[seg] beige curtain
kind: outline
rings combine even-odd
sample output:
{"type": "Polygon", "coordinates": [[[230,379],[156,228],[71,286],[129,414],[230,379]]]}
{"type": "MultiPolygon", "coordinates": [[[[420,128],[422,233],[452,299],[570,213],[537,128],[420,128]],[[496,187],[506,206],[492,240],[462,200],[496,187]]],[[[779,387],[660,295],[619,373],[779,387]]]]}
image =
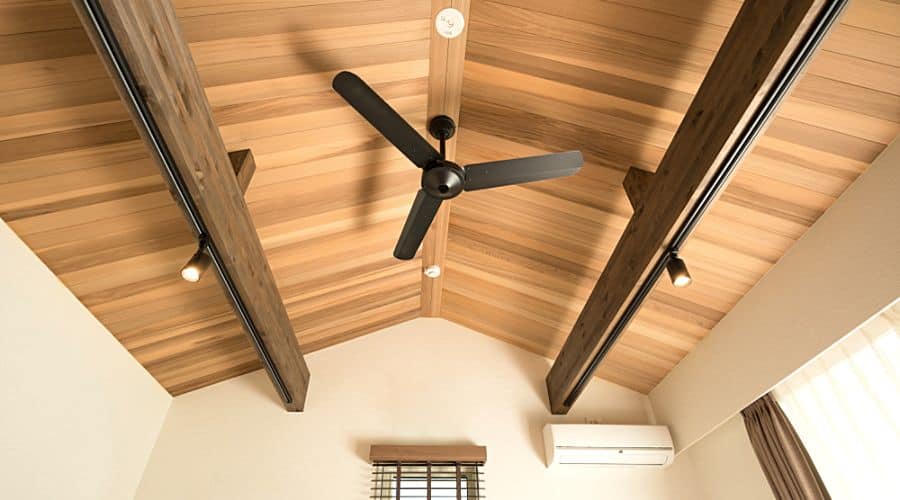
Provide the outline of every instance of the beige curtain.
{"type": "Polygon", "coordinates": [[[777,500],[830,500],[830,497],[804,446],[787,417],[771,394],[767,394],[741,411],[750,440],[767,479],[777,500]]]}
{"type": "Polygon", "coordinates": [[[838,500],[881,499],[900,499],[900,476],[896,459],[900,446],[900,300],[844,338],[776,387],[771,393],[789,419],[814,462],[832,498],[838,500]]]}

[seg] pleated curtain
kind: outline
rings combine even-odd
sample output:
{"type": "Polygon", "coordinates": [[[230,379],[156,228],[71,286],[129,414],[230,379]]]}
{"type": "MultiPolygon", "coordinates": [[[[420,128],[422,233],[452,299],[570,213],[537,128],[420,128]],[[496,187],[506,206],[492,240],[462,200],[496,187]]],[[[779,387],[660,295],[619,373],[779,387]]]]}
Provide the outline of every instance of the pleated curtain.
{"type": "MultiPolygon", "coordinates": [[[[900,300],[850,334],[777,387],[773,393],[774,399],[789,421],[812,461],[829,495],[836,500],[865,499],[900,499],[900,387],[900,300]]],[[[829,498],[825,496],[786,496],[781,498],[829,498]]],[[[759,413],[750,406],[751,414],[759,413]]]]}
{"type": "Polygon", "coordinates": [[[831,498],[804,446],[791,423],[771,394],[767,394],[743,410],[742,414],[751,444],[776,499],[781,500],[827,500],[831,498]]]}

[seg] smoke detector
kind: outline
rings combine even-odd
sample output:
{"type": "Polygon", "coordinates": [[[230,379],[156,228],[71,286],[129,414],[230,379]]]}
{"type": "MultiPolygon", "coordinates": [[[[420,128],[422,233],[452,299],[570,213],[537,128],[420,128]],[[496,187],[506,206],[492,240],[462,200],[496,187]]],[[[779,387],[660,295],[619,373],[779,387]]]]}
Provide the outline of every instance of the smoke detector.
{"type": "Polygon", "coordinates": [[[454,38],[460,35],[464,29],[465,21],[462,12],[454,8],[445,8],[438,13],[435,19],[435,27],[437,31],[442,37],[450,39],[454,38]]]}
{"type": "Polygon", "coordinates": [[[441,268],[437,265],[430,265],[425,268],[423,272],[428,277],[433,279],[439,277],[441,273],[441,268]]]}

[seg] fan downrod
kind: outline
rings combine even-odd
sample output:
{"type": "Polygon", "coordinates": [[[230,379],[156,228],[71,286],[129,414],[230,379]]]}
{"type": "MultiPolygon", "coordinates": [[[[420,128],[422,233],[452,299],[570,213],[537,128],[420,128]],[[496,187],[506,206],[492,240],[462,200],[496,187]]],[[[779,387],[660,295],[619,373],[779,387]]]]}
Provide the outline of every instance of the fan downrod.
{"type": "Polygon", "coordinates": [[[450,117],[445,115],[439,115],[434,117],[429,121],[428,128],[430,135],[440,141],[440,153],[441,159],[425,167],[422,175],[421,186],[427,193],[436,198],[443,199],[450,199],[456,197],[463,191],[465,180],[465,173],[463,169],[453,162],[445,160],[445,142],[455,135],[456,127],[454,120],[450,117]]]}

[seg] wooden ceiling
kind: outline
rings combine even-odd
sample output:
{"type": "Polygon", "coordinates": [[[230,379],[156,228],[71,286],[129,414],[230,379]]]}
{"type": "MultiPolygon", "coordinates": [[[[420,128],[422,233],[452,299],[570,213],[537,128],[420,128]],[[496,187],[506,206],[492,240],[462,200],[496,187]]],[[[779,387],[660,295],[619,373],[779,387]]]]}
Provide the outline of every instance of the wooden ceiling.
{"type": "MultiPolygon", "coordinates": [[[[471,3],[456,160],[462,163],[581,148],[588,163],[577,177],[463,195],[451,204],[444,285],[442,316],[549,357],[556,355],[632,212],[620,183],[628,166],[655,168],[741,3],[731,0],[668,2],[641,0],[596,1],[480,0],[471,3]]],[[[228,149],[252,148],[258,167],[247,194],[248,204],[303,350],[307,353],[420,315],[421,261],[397,262],[390,254],[418,184],[418,172],[329,89],[332,75],[345,68],[357,72],[418,128],[424,128],[428,104],[430,0],[283,0],[257,1],[175,0],[175,6],[228,149]]],[[[218,285],[210,278],[193,285],[180,280],[177,271],[196,249],[193,237],[143,147],[67,0],[1,1],[0,14],[0,215],[158,380],[175,395],[258,368],[258,361],[218,285]]],[[[690,288],[676,290],[664,279],[600,370],[602,377],[645,392],[652,388],[736,303],[900,131],[900,4],[875,0],[854,0],[765,135],[682,253],[696,279],[690,288]]]]}
{"type": "MultiPolygon", "coordinates": [[[[576,178],[467,194],[454,203],[451,214],[443,310],[447,318],[546,356],[555,358],[632,213],[621,183],[629,165],[654,172],[742,2],[734,1],[657,2],[648,0],[584,1],[503,0],[472,2],[463,89],[458,159],[462,163],[501,157],[580,148],[585,152],[586,166],[576,178]]],[[[649,391],[691,350],[787,250],[900,131],[900,4],[862,0],[853,2],[765,134],[681,253],[695,279],[691,287],[676,290],[667,279],[660,280],[644,307],[598,370],[601,377],[644,392],[649,391]]]]}
{"type": "MultiPolygon", "coordinates": [[[[338,70],[351,69],[363,76],[417,127],[425,127],[431,4],[427,1],[391,0],[354,2],[297,0],[264,2],[184,0],[174,4],[228,150],[251,148],[258,165],[246,198],[303,351],[308,352],[419,316],[420,262],[399,262],[390,255],[418,183],[418,172],[330,89],[331,78],[338,70]]],[[[214,277],[193,285],[180,280],[177,272],[196,249],[195,240],[148,155],[67,0],[2,3],[0,138],[0,214],[53,271],[167,389],[178,394],[259,368],[257,357],[214,277]]]]}

